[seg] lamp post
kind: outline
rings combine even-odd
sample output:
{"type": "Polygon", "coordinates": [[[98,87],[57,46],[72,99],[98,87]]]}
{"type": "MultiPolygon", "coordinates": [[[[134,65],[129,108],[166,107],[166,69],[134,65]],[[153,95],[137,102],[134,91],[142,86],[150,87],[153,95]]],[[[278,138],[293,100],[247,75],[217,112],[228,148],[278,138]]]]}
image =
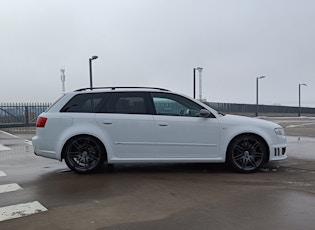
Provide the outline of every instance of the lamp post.
{"type": "Polygon", "coordinates": [[[301,114],[301,86],[307,86],[307,84],[301,83],[303,84],[299,84],[299,108],[298,115],[300,118],[301,114]]]}
{"type": "Polygon", "coordinates": [[[92,89],[93,88],[92,77],[92,60],[94,60],[98,58],[98,56],[91,56],[93,57],[89,58],[89,64],[90,78],[90,88],[92,89]]]}
{"type": "Polygon", "coordinates": [[[264,76],[259,76],[261,77],[257,77],[256,80],[256,118],[258,115],[258,105],[259,107],[258,102],[258,83],[259,79],[262,79],[266,77],[264,76]]]}
{"type": "Polygon", "coordinates": [[[200,84],[199,88],[200,86],[200,96],[201,94],[201,73],[203,69],[202,67],[196,67],[198,68],[194,68],[193,71],[193,97],[195,100],[196,92],[196,75],[195,73],[197,69],[199,72],[200,84]]]}

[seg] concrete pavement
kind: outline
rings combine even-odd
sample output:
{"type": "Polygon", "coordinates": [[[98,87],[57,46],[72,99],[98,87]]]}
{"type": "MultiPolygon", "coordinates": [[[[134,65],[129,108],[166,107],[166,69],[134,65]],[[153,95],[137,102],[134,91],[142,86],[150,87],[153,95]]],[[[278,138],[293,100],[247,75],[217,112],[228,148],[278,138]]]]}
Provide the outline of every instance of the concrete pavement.
{"type": "Polygon", "coordinates": [[[259,172],[252,174],[242,174],[233,172],[223,164],[173,164],[119,165],[111,167],[104,166],[98,173],[91,175],[80,175],[70,172],[64,163],[35,156],[32,152],[32,148],[26,140],[31,138],[34,133],[10,132],[18,137],[10,136],[0,132],[0,143],[11,150],[0,151],[0,170],[6,175],[0,177],[0,185],[15,183],[22,188],[12,192],[0,193],[0,208],[15,204],[37,201],[48,210],[34,214],[10,220],[0,221],[0,229],[140,229],[313,229],[315,222],[314,216],[315,210],[315,192],[314,139],[310,137],[315,135],[315,127],[311,119],[275,119],[286,128],[286,132],[292,136],[288,137],[288,160],[269,163],[259,172]]]}

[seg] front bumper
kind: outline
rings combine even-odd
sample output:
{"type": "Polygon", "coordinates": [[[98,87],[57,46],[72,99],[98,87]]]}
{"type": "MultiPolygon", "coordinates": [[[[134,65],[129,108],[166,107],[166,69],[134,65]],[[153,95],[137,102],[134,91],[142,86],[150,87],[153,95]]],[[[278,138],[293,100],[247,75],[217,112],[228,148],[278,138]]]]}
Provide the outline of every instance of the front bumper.
{"type": "Polygon", "coordinates": [[[270,148],[270,159],[269,159],[270,161],[279,160],[283,160],[287,158],[286,150],[287,146],[286,144],[281,144],[283,145],[275,145],[270,148]]]}

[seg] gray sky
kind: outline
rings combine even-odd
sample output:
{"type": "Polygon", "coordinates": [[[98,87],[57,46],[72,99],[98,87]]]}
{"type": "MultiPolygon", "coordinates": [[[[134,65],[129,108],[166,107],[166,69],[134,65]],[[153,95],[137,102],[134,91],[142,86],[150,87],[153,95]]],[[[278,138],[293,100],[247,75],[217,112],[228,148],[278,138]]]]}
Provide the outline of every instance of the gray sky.
{"type": "Polygon", "coordinates": [[[54,102],[61,94],[60,68],[66,68],[66,92],[89,86],[89,56],[98,55],[98,59],[93,61],[93,86],[150,86],[166,88],[192,96],[193,67],[203,66],[203,97],[212,102],[256,103],[256,77],[266,75],[265,79],[259,80],[259,100],[261,104],[298,105],[298,83],[306,83],[308,87],[302,86],[302,106],[315,107],[315,19],[315,1],[311,0],[49,0],[1,0],[0,15],[0,102],[54,102]]]}

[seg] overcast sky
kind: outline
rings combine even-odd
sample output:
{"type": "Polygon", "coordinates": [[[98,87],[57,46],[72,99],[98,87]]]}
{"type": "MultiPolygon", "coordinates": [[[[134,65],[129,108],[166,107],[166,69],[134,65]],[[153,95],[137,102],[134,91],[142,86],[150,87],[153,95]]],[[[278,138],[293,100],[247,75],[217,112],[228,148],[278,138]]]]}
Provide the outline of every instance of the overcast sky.
{"type": "Polygon", "coordinates": [[[298,105],[298,87],[301,82],[308,85],[302,87],[302,106],[315,107],[315,0],[49,0],[1,0],[0,17],[0,102],[53,102],[62,95],[61,73],[60,69],[65,67],[66,83],[66,92],[89,86],[89,58],[94,55],[100,56],[93,63],[93,86],[149,86],[165,88],[191,96],[193,92],[193,67],[203,67],[203,97],[212,102],[256,103],[256,78],[263,75],[267,77],[259,81],[259,103],[264,104],[298,105]]]}

